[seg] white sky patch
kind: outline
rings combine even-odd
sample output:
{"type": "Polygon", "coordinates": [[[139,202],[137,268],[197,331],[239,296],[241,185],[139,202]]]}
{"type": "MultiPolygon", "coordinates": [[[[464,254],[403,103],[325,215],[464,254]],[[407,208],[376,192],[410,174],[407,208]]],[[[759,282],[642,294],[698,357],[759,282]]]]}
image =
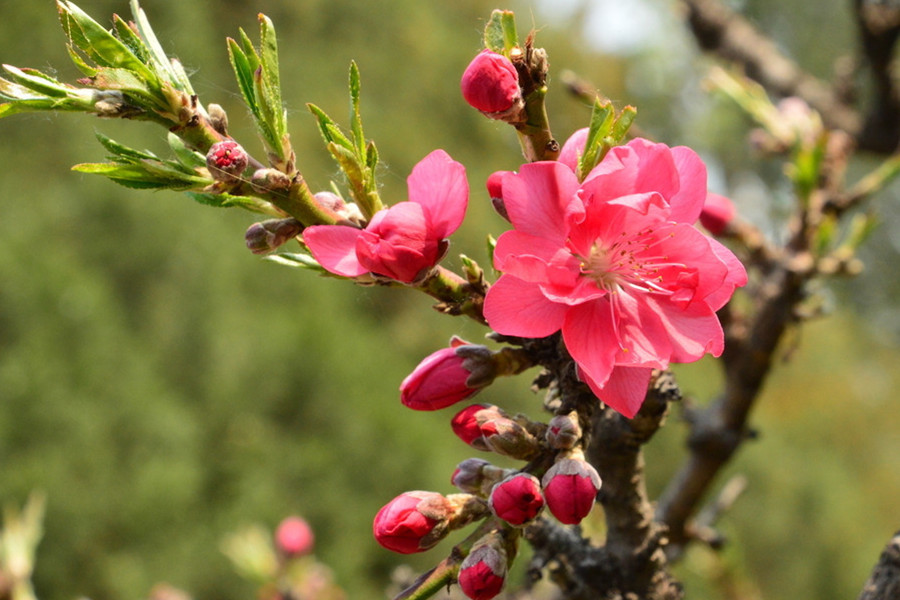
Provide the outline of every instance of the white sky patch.
{"type": "Polygon", "coordinates": [[[539,5],[548,17],[564,19],[571,16],[582,6],[585,10],[585,19],[583,25],[583,33],[586,43],[595,50],[609,54],[631,54],[650,47],[659,42],[664,35],[665,24],[661,14],[665,10],[659,3],[648,0],[539,0],[539,5]]]}

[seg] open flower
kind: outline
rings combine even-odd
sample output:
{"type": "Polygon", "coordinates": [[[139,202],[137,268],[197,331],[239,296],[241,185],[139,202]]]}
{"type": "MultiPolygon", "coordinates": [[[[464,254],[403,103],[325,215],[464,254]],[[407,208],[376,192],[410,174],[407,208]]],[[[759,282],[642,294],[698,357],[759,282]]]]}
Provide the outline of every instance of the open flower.
{"type": "Polygon", "coordinates": [[[365,229],[342,225],[320,225],[308,227],[303,231],[303,239],[315,259],[328,271],[347,277],[356,277],[370,273],[409,283],[418,280],[440,261],[447,249],[446,239],[458,228],[464,217],[468,200],[468,185],[463,165],[455,161],[443,150],[435,150],[416,165],[408,179],[408,201],[398,203],[373,215],[365,229]]]}
{"type": "Polygon", "coordinates": [[[627,417],[633,417],[643,403],[652,369],[666,369],[670,362],[694,362],[707,353],[719,356],[723,350],[723,332],[715,312],[729,300],[735,288],[746,283],[746,272],[736,257],[721,244],[693,227],[707,198],[705,165],[693,151],[637,139],[624,146],[613,148],[581,183],[575,175],[576,143],[567,143],[558,162],[544,161],[523,165],[518,173],[504,174],[501,187],[504,205],[515,229],[500,235],[494,254],[495,266],[504,273],[488,292],[483,312],[492,328],[503,335],[540,338],[561,330],[565,345],[578,366],[581,377],[604,402],[627,417]]]}

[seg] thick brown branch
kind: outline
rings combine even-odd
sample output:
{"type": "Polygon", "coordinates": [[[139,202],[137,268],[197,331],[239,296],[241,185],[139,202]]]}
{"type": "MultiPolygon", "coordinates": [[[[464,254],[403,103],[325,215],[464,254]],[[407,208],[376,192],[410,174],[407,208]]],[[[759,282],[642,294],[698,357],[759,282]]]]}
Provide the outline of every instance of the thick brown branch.
{"type": "Polygon", "coordinates": [[[895,47],[900,33],[900,7],[891,4],[879,3],[863,0],[853,0],[856,18],[860,33],[861,48],[871,71],[874,87],[874,100],[865,120],[860,137],[865,142],[864,147],[883,153],[890,153],[896,150],[900,139],[900,98],[891,69],[895,47]]]}
{"type": "Polygon", "coordinates": [[[683,0],[689,25],[700,46],[744,67],[748,76],[756,80],[772,93],[780,97],[799,96],[819,112],[828,127],[842,130],[856,136],[861,127],[860,118],[856,111],[842,102],[836,92],[828,85],[804,71],[795,63],[783,55],[769,38],[762,34],[745,19],[716,0],[683,0]]]}
{"type": "Polygon", "coordinates": [[[900,597],[900,531],[898,531],[884,549],[877,563],[857,600],[895,600],[900,597]]]}
{"type": "Polygon", "coordinates": [[[689,519],[697,509],[715,477],[750,433],[747,427],[748,416],[769,371],[776,348],[788,325],[793,322],[796,307],[804,299],[804,284],[810,274],[803,265],[795,261],[777,268],[768,275],[760,288],[761,297],[758,311],[745,338],[727,347],[723,357],[726,373],[726,392],[705,409],[690,414],[692,428],[688,443],[691,453],[685,465],[674,477],[660,499],[657,510],[657,519],[668,526],[673,551],[677,552],[689,538],[689,519]]]}

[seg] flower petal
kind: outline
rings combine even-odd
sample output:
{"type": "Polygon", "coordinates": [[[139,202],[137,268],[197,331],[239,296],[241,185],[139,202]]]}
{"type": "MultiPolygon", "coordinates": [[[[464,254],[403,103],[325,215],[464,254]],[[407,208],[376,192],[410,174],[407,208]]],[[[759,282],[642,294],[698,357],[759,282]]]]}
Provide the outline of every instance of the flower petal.
{"type": "Polygon", "coordinates": [[[320,265],[330,272],[347,277],[354,277],[367,273],[367,269],[360,264],[356,254],[356,248],[357,240],[363,231],[353,227],[333,225],[318,225],[308,227],[303,231],[302,236],[312,255],[320,265]]]}
{"type": "Polygon", "coordinates": [[[621,347],[614,326],[608,300],[600,299],[571,307],[567,310],[562,328],[564,342],[571,356],[583,371],[599,385],[605,384],[613,369],[616,355],[621,347]]]}
{"type": "Polygon", "coordinates": [[[428,224],[435,239],[439,241],[448,237],[459,227],[464,218],[468,201],[469,189],[464,166],[454,160],[444,151],[439,149],[432,152],[420,161],[413,169],[407,180],[409,201],[417,203],[423,207],[428,224]]]}
{"type": "Polygon", "coordinates": [[[670,218],[675,221],[692,224],[696,222],[700,215],[707,197],[707,169],[698,155],[689,148],[681,146],[670,149],[679,177],[679,191],[669,200],[671,207],[670,218]]]}
{"type": "Polygon", "coordinates": [[[573,133],[565,142],[559,154],[558,161],[567,166],[574,172],[576,171],[579,158],[583,154],[585,147],[589,130],[588,128],[582,128],[573,133]]]}
{"type": "Polygon", "coordinates": [[[672,348],[670,361],[680,363],[688,363],[698,360],[708,353],[719,357],[724,349],[724,333],[714,310],[702,303],[692,303],[686,309],[665,300],[649,296],[645,300],[648,306],[658,318],[664,329],[672,348]]]}
{"type": "Polygon", "coordinates": [[[551,302],[542,294],[539,286],[529,283],[510,275],[503,275],[489,288],[484,305],[484,316],[490,326],[499,333],[506,335],[539,338],[548,336],[559,330],[563,323],[566,310],[566,306],[551,302]]]}
{"type": "Polygon", "coordinates": [[[735,288],[745,286],[748,280],[746,269],[737,257],[726,247],[715,239],[710,239],[709,243],[712,251],[725,265],[728,270],[727,274],[719,289],[705,297],[704,302],[714,310],[718,310],[728,302],[732,296],[735,288]]]}
{"type": "Polygon", "coordinates": [[[523,165],[519,173],[510,173],[503,178],[502,185],[503,200],[510,219],[516,230],[526,234],[544,238],[556,242],[562,247],[566,238],[572,220],[579,220],[583,214],[583,206],[575,194],[579,186],[577,179],[571,169],[555,161],[544,161],[523,165]]]}
{"type": "Polygon", "coordinates": [[[652,374],[652,368],[616,367],[604,386],[601,387],[583,373],[579,373],[583,380],[600,400],[627,418],[633,418],[642,405],[646,397],[650,378],[652,374]]]}

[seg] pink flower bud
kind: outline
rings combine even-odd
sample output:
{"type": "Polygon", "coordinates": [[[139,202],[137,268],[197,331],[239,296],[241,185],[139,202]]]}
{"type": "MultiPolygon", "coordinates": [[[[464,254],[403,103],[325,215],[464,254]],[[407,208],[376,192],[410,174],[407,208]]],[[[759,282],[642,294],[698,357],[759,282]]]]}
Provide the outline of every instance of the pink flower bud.
{"type": "Polygon", "coordinates": [[[551,448],[559,450],[566,450],[574,448],[576,444],[581,438],[582,431],[578,421],[577,413],[571,413],[567,415],[558,415],[553,417],[548,424],[548,428],[546,432],[546,439],[551,448]]]}
{"type": "Polygon", "coordinates": [[[485,430],[481,429],[484,424],[497,418],[505,417],[505,413],[497,407],[489,404],[474,404],[458,412],[451,421],[451,426],[455,434],[467,444],[477,449],[487,451],[489,449],[484,438],[485,433],[489,434],[496,433],[496,428],[491,426],[485,430]]]}
{"type": "Polygon", "coordinates": [[[452,508],[448,500],[438,493],[423,491],[411,491],[399,495],[381,509],[374,519],[373,532],[377,542],[384,547],[395,552],[406,554],[424,551],[437,544],[443,536],[430,534],[442,523],[449,519],[452,508]]]}
{"type": "Polygon", "coordinates": [[[463,593],[472,600],[490,600],[499,594],[503,587],[507,573],[507,557],[505,551],[501,548],[491,544],[475,546],[462,562],[458,576],[458,582],[463,593]]]}
{"type": "Polygon", "coordinates": [[[489,505],[492,512],[498,517],[512,525],[519,526],[531,521],[540,513],[544,505],[544,499],[541,493],[541,485],[537,478],[527,473],[517,473],[507,478],[494,486],[490,494],[489,505]]]}
{"type": "Polygon", "coordinates": [[[276,249],[302,232],[303,226],[299,221],[293,218],[272,219],[253,224],[247,230],[245,234],[245,242],[248,248],[255,254],[265,254],[276,249]]]}
{"type": "Polygon", "coordinates": [[[240,176],[249,164],[249,157],[245,150],[236,142],[232,140],[223,140],[212,145],[207,153],[206,162],[211,175],[214,180],[227,183],[233,183],[240,180],[240,176]]]}
{"type": "Polygon", "coordinates": [[[276,529],[275,536],[275,544],[280,553],[286,556],[297,556],[307,554],[312,551],[314,540],[314,535],[312,530],[308,523],[303,519],[299,517],[288,517],[283,520],[276,529]]]}
{"type": "Polygon", "coordinates": [[[515,67],[509,59],[501,54],[485,49],[474,58],[464,72],[461,81],[461,90],[464,98],[470,105],[486,114],[501,113],[508,111],[521,101],[521,93],[518,74],[515,67]]]}
{"type": "Polygon", "coordinates": [[[494,209],[505,220],[509,221],[509,217],[503,200],[502,191],[502,184],[503,176],[508,172],[504,171],[498,171],[491,174],[486,181],[486,186],[494,209]]]}
{"type": "Polygon", "coordinates": [[[400,389],[402,403],[410,409],[427,411],[441,409],[471,397],[493,380],[493,365],[490,359],[491,353],[486,347],[463,343],[439,350],[426,357],[401,384],[400,389]]]}
{"type": "Polygon", "coordinates": [[[699,217],[701,223],[712,235],[721,235],[725,231],[736,215],[736,210],[734,205],[730,199],[724,196],[712,193],[708,193],[707,197],[699,217]]]}
{"type": "Polygon", "coordinates": [[[563,524],[577,524],[588,515],[592,508],[601,485],[600,478],[594,467],[584,460],[575,458],[561,458],[546,473],[542,480],[543,493],[548,509],[563,524]]]}

